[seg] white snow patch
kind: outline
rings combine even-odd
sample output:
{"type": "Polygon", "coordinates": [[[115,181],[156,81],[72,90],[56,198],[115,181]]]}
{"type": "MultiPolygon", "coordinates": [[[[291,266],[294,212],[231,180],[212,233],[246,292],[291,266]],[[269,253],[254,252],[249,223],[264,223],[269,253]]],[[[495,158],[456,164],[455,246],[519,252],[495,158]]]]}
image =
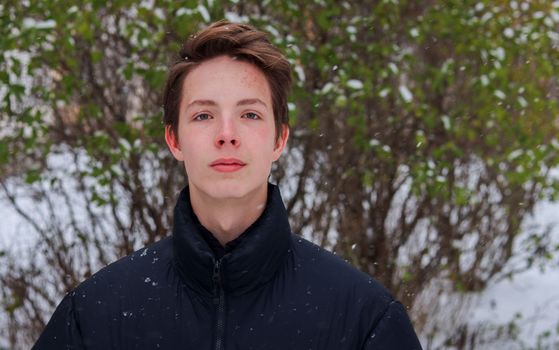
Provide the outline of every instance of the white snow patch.
{"type": "Polygon", "coordinates": [[[413,95],[406,85],[400,85],[399,88],[400,95],[401,95],[405,102],[411,102],[413,99],[413,95]]]}
{"type": "Polygon", "coordinates": [[[494,95],[498,98],[502,100],[503,100],[506,98],[506,94],[503,91],[499,90],[495,90],[494,95]]]}
{"type": "Polygon", "coordinates": [[[364,86],[362,81],[355,79],[351,79],[347,81],[347,86],[353,89],[357,89],[358,90],[363,88],[363,86],[364,86]]]}
{"type": "Polygon", "coordinates": [[[504,60],[506,55],[505,51],[502,47],[498,47],[490,51],[491,55],[500,61],[502,61],[504,60]]]}
{"type": "Polygon", "coordinates": [[[517,149],[508,154],[508,158],[507,156],[508,160],[513,160],[521,156],[525,152],[521,149],[517,149]]]}
{"type": "Polygon", "coordinates": [[[175,15],[177,17],[184,15],[191,15],[194,11],[191,9],[184,7],[180,7],[182,8],[178,9],[175,15]]]}
{"type": "Polygon", "coordinates": [[[445,130],[450,130],[451,128],[451,123],[450,119],[448,115],[443,115],[442,118],[441,117],[445,130]]]}
{"type": "Polygon", "coordinates": [[[533,18],[536,19],[540,19],[544,17],[545,15],[545,13],[541,11],[537,11],[533,13],[533,18]]]}
{"type": "Polygon", "coordinates": [[[321,90],[321,94],[326,94],[333,90],[334,86],[335,85],[331,82],[327,82],[323,87],[321,90]]]}
{"type": "Polygon", "coordinates": [[[522,108],[526,108],[528,106],[528,102],[527,101],[524,97],[520,96],[519,96],[517,100],[518,100],[519,103],[522,108]]]}
{"type": "Polygon", "coordinates": [[[200,14],[201,15],[205,22],[210,22],[211,18],[211,17],[206,7],[200,4],[201,5],[198,5],[197,9],[200,14]]]}
{"type": "Polygon", "coordinates": [[[303,82],[307,79],[306,78],[303,68],[299,65],[297,65],[293,68],[299,79],[299,81],[303,82]]]}
{"type": "Polygon", "coordinates": [[[503,33],[505,37],[510,38],[512,38],[514,35],[514,30],[511,28],[509,27],[505,29],[503,33]]]}
{"type": "Polygon", "coordinates": [[[383,89],[379,92],[379,96],[383,98],[387,96],[389,94],[390,90],[389,88],[385,88],[383,89]]]}
{"type": "Polygon", "coordinates": [[[30,28],[44,29],[48,29],[56,27],[56,23],[54,20],[38,21],[34,19],[30,18],[25,18],[23,21],[23,27],[27,29],[30,28]]]}
{"type": "Polygon", "coordinates": [[[225,18],[229,21],[232,22],[241,23],[245,23],[249,22],[249,17],[245,15],[242,16],[237,13],[233,12],[228,12],[225,14],[225,18]]]}

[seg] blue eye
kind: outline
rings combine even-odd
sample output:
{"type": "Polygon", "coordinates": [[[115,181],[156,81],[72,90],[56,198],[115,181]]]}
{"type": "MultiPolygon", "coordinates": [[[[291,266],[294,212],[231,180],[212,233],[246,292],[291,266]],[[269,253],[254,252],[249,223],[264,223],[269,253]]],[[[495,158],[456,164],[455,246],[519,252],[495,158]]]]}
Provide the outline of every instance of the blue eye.
{"type": "Polygon", "coordinates": [[[201,113],[197,115],[192,119],[196,121],[201,121],[210,119],[210,118],[209,114],[205,113],[201,113]]]}
{"type": "Polygon", "coordinates": [[[255,113],[251,112],[247,112],[249,113],[245,113],[242,117],[246,119],[250,119],[255,120],[260,119],[260,116],[255,113]]]}

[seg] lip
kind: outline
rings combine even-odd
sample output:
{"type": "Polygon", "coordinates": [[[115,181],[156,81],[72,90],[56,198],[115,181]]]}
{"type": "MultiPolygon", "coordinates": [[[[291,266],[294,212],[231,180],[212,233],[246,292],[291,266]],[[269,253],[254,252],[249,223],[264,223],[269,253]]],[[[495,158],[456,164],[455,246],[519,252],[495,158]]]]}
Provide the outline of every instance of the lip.
{"type": "Polygon", "coordinates": [[[215,170],[221,172],[232,172],[237,171],[244,167],[247,164],[242,161],[238,159],[234,158],[220,158],[210,163],[210,167],[211,167],[215,170]]]}

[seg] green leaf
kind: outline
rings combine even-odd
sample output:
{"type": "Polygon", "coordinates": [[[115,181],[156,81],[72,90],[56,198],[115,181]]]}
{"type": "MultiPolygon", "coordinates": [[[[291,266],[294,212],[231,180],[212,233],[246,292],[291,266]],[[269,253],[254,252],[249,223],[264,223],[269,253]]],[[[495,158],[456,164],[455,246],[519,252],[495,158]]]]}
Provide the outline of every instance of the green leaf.
{"type": "Polygon", "coordinates": [[[28,184],[32,184],[37,182],[41,180],[41,171],[36,169],[30,169],[32,170],[28,170],[25,174],[25,182],[28,184]]]}

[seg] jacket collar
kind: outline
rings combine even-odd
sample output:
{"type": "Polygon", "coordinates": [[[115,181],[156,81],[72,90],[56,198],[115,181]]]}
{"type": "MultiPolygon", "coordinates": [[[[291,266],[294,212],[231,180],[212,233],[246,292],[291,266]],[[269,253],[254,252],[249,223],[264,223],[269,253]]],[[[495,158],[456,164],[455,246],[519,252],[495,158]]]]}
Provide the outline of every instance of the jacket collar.
{"type": "MultiPolygon", "coordinates": [[[[233,249],[225,254],[221,260],[223,287],[225,292],[235,295],[243,294],[267,282],[273,277],[285,258],[289,245],[291,232],[286,211],[278,187],[268,183],[268,196],[266,206],[262,214],[242,235],[233,249]]],[[[174,211],[173,243],[174,261],[181,278],[188,286],[201,293],[208,295],[212,293],[213,287],[213,270],[216,259],[207,242],[203,239],[200,225],[191,207],[188,187],[185,187],[181,192],[174,211]]]]}

